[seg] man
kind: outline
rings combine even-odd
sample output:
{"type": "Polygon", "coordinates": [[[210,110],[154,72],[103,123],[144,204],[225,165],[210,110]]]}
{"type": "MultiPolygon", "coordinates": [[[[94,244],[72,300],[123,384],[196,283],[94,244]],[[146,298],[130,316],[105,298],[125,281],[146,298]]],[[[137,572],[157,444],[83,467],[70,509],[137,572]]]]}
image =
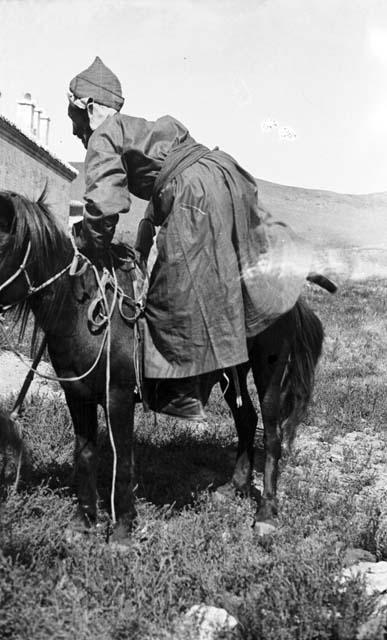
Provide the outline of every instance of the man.
{"type": "Polygon", "coordinates": [[[119,215],[128,213],[131,204],[130,193],[150,202],[146,216],[139,226],[136,248],[146,261],[152,244],[156,226],[161,227],[157,239],[158,256],[151,274],[146,310],[144,375],[152,389],[149,402],[152,410],[188,419],[199,420],[205,417],[201,395],[201,375],[237,365],[248,360],[247,337],[256,335],[294,305],[308,271],[308,255],[288,228],[274,221],[258,205],[256,182],[231,156],[217,149],[212,151],[196,142],[182,124],[170,116],[164,116],[153,122],[119,113],[124,102],[120,81],[97,56],[92,65],[74,77],[70,84],[68,113],[73,122],[73,134],[81,140],[87,150],[85,165],[86,187],[86,208],[83,225],[85,252],[93,258],[108,250],[119,215]]]}

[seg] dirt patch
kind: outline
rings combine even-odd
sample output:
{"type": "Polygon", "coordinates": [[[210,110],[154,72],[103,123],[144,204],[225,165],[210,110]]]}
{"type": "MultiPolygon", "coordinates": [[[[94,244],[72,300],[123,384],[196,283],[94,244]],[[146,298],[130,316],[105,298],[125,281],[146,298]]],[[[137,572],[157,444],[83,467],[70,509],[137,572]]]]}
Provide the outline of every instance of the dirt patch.
{"type": "MultiPolygon", "coordinates": [[[[23,356],[23,361],[20,360],[15,353],[3,349],[0,353],[0,401],[10,396],[18,394],[32,364],[31,360],[23,356]]],[[[50,395],[58,390],[58,383],[53,382],[40,377],[36,374],[31,384],[28,395],[39,393],[50,395]]],[[[55,376],[55,372],[50,364],[46,362],[41,362],[38,367],[38,372],[44,375],[48,375],[55,376]]]]}

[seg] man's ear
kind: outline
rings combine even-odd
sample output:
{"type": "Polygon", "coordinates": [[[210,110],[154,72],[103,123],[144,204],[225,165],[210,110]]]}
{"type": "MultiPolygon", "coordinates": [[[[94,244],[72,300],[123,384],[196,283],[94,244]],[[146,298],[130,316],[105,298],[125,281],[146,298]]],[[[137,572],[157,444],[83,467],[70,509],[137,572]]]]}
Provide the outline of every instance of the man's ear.
{"type": "Polygon", "coordinates": [[[86,106],[88,115],[89,117],[89,121],[92,117],[94,112],[94,103],[93,98],[89,98],[86,106]]]}

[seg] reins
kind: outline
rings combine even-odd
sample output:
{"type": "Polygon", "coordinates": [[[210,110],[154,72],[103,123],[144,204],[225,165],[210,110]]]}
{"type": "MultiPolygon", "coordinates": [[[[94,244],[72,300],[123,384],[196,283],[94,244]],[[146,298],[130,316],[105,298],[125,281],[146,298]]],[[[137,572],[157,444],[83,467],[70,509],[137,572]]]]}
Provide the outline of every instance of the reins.
{"type": "MultiPolygon", "coordinates": [[[[78,265],[79,257],[82,256],[86,262],[86,266],[92,266],[96,279],[97,283],[100,287],[100,281],[97,269],[88,259],[76,249],[71,263],[59,272],[37,287],[32,287],[30,279],[26,270],[26,265],[31,248],[29,243],[22,263],[14,274],[4,283],[0,287],[0,291],[10,284],[23,272],[26,277],[29,288],[25,299],[37,292],[47,287],[62,276],[69,269],[73,276],[78,276],[86,270],[76,270],[76,265],[78,265]]],[[[97,356],[96,360],[88,370],[79,376],[67,377],[66,378],[44,374],[38,371],[37,366],[30,366],[23,357],[14,347],[11,343],[1,321],[0,326],[4,337],[8,347],[30,371],[44,379],[59,382],[73,382],[81,380],[89,375],[97,365],[101,357],[106,340],[108,327],[106,328],[97,356]]],[[[8,305],[2,309],[7,310],[18,303],[14,305],[8,305]]]]}
{"type": "MultiPolygon", "coordinates": [[[[59,382],[74,382],[84,379],[94,370],[100,360],[107,337],[110,321],[117,303],[119,311],[124,320],[135,323],[142,313],[144,308],[144,301],[141,297],[138,302],[126,294],[118,283],[115,270],[112,266],[112,273],[104,267],[101,279],[95,265],[79,251],[71,236],[74,252],[72,260],[68,265],[38,286],[32,286],[26,267],[32,244],[29,243],[21,265],[17,269],[13,275],[0,285],[0,292],[12,283],[23,273],[27,279],[28,289],[25,299],[47,287],[57,280],[68,270],[71,277],[79,277],[90,267],[93,271],[99,290],[99,294],[91,303],[88,310],[88,320],[93,327],[100,328],[106,323],[106,327],[98,353],[95,361],[89,369],[79,376],[67,377],[52,376],[40,373],[36,367],[31,367],[11,343],[2,323],[3,318],[0,314],[0,327],[8,347],[28,369],[43,379],[59,382]],[[122,306],[125,298],[129,300],[135,308],[135,313],[130,317],[126,316],[122,310],[122,306]],[[113,302],[109,312],[107,313],[108,305],[105,291],[108,285],[113,283],[113,302]],[[95,317],[95,311],[102,303],[105,308],[105,313],[99,312],[95,317]],[[80,258],[83,262],[82,266],[78,269],[80,258]]],[[[20,302],[2,307],[5,312],[20,302]]]]}
{"type": "MultiPolygon", "coordinates": [[[[120,314],[125,321],[133,323],[135,328],[138,319],[144,309],[144,294],[137,301],[126,294],[118,283],[116,272],[112,263],[110,271],[104,267],[101,278],[95,265],[79,251],[71,237],[74,253],[71,263],[39,286],[33,286],[26,268],[31,249],[31,245],[29,241],[22,263],[11,277],[0,286],[1,292],[22,274],[26,277],[28,288],[26,298],[50,285],[68,271],[71,277],[79,277],[90,267],[93,271],[98,288],[99,294],[91,303],[88,310],[88,320],[91,326],[99,329],[106,325],[96,359],[90,368],[81,375],[66,378],[40,373],[37,368],[46,346],[45,336],[31,367],[12,345],[2,323],[3,318],[0,314],[0,327],[7,343],[11,350],[29,370],[13,408],[11,419],[16,419],[19,413],[29,387],[35,373],[42,378],[59,382],[74,382],[84,379],[95,369],[99,362],[106,344],[105,409],[105,416],[111,445],[113,453],[113,465],[111,499],[111,505],[112,523],[116,524],[116,518],[114,502],[117,466],[117,454],[110,417],[110,368],[111,346],[111,320],[117,305],[120,314]],[[135,309],[133,316],[128,317],[123,311],[124,299],[128,299],[135,309]],[[113,291],[113,299],[109,307],[106,291],[109,285],[113,291]],[[80,259],[84,263],[79,267],[80,259]]],[[[21,462],[21,455],[20,453],[15,484],[15,490],[19,481],[21,462]]],[[[137,363],[135,362],[136,383],[139,391],[141,387],[137,363]]],[[[7,310],[18,303],[1,308],[7,310]]]]}
{"type": "MultiPolygon", "coordinates": [[[[8,278],[5,282],[0,285],[0,292],[2,291],[15,281],[22,273],[27,281],[28,289],[25,298],[29,297],[48,286],[58,279],[67,271],[71,268],[72,262],[49,279],[38,286],[34,286],[31,281],[30,277],[26,268],[31,249],[31,244],[29,241],[22,263],[13,275],[8,278]]],[[[3,307],[4,310],[10,309],[15,304],[3,307]]]]}

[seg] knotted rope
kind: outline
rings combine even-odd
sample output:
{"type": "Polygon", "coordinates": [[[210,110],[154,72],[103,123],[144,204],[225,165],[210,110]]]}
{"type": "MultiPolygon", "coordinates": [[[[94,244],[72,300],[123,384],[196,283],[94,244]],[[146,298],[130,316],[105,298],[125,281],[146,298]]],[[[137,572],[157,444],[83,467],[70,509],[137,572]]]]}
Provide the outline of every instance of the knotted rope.
{"type": "MultiPolygon", "coordinates": [[[[144,311],[146,291],[144,287],[138,301],[126,294],[118,283],[116,272],[112,263],[110,271],[104,267],[101,277],[95,266],[87,257],[80,253],[72,238],[74,253],[72,262],[54,276],[37,287],[32,287],[28,277],[28,296],[48,286],[68,271],[70,276],[78,277],[84,274],[88,267],[92,269],[98,288],[98,294],[91,303],[88,310],[88,320],[91,326],[99,329],[105,325],[105,329],[97,356],[91,367],[85,372],[79,376],[65,377],[53,376],[41,373],[37,368],[46,346],[46,339],[44,338],[31,367],[11,343],[3,325],[3,316],[0,315],[0,327],[8,347],[29,370],[10,417],[14,421],[19,413],[27,391],[35,374],[42,378],[59,382],[73,382],[81,380],[88,376],[95,369],[99,362],[106,344],[105,408],[105,415],[113,456],[113,465],[111,499],[111,507],[112,523],[116,524],[115,501],[115,491],[117,468],[117,454],[110,417],[110,373],[111,351],[111,320],[117,306],[123,320],[133,323],[135,328],[138,318],[144,311]],[[127,316],[123,311],[123,306],[126,299],[136,308],[133,316],[127,316]],[[113,292],[113,298],[110,306],[107,297],[107,289],[109,285],[113,292]]],[[[134,359],[137,389],[141,390],[141,383],[139,375],[138,356],[136,349],[137,333],[134,342],[134,359]]],[[[28,248],[23,263],[12,278],[12,282],[21,273],[27,274],[25,267],[29,253],[28,248]]],[[[22,452],[20,452],[18,462],[16,479],[14,488],[16,491],[19,480],[22,452]]],[[[20,432],[20,426],[17,427],[20,432]]],[[[9,279],[6,284],[10,283],[9,279]]]]}

